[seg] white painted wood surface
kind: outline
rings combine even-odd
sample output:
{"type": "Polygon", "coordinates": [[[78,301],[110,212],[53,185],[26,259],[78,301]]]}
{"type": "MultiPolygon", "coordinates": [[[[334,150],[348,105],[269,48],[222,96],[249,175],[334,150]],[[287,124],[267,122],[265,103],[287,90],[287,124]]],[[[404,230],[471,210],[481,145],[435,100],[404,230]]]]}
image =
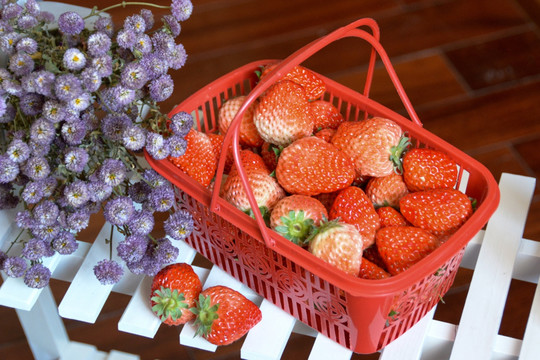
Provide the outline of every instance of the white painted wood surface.
{"type": "MultiPolygon", "coordinates": [[[[502,312],[509,282],[513,278],[537,284],[540,276],[540,242],[522,239],[522,232],[534,186],[534,179],[506,174],[501,179],[501,204],[484,231],[480,232],[470,241],[461,266],[475,270],[460,326],[434,320],[432,311],[404,335],[389,345],[380,354],[380,360],[398,360],[420,359],[424,360],[459,359],[538,359],[540,352],[540,292],[537,288],[523,341],[497,334],[501,316],[494,321],[491,316],[502,312]],[[485,289],[485,281],[490,289],[485,289]]],[[[93,263],[99,261],[101,254],[100,245],[81,243],[78,252],[69,256],[60,256],[52,278],[72,282],[60,304],[60,314],[90,322],[94,321],[111,291],[119,292],[133,296],[118,324],[118,330],[152,338],[161,325],[152,314],[147,301],[151,278],[128,276],[122,283],[107,288],[92,280],[79,280],[93,263]],[[81,295],[94,297],[97,293],[99,306],[89,304],[88,314],[75,315],[71,309],[75,300],[80,303],[81,295]]],[[[292,331],[315,337],[309,360],[332,358],[333,360],[350,359],[353,353],[292,318],[215,266],[210,269],[194,267],[206,287],[219,284],[235,288],[259,305],[263,313],[263,321],[250,331],[243,341],[241,355],[243,359],[280,359],[292,331]]],[[[50,291],[46,287],[34,300],[35,294],[28,295],[34,304],[28,311],[28,299],[14,304],[22,324],[36,359],[69,359],[72,354],[77,354],[77,359],[138,359],[137,355],[116,352],[104,353],[94,346],[69,341],[50,291]],[[35,321],[45,325],[49,331],[35,331],[35,321]],[[35,320],[34,315],[41,313],[42,320],[35,320]]],[[[193,328],[188,324],[180,331],[179,344],[215,351],[217,347],[194,335],[193,328]]],[[[6,304],[12,295],[6,290],[22,279],[7,279],[0,289],[0,304],[6,304]]],[[[196,252],[182,242],[178,261],[192,262],[196,252]]],[[[13,229],[0,226],[0,248],[6,250],[13,229]]],[[[0,224],[10,225],[13,221],[14,212],[0,212],[0,224]]],[[[105,226],[101,237],[110,230],[105,226]]]]}

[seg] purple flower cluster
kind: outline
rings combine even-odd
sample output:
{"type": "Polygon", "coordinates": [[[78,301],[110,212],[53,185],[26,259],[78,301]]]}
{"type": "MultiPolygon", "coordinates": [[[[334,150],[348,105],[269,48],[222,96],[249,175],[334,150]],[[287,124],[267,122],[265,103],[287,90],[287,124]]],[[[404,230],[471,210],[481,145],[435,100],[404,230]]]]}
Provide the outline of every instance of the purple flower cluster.
{"type": "MultiPolygon", "coordinates": [[[[77,12],[69,11],[59,15],[56,23],[58,31],[49,31],[55,17],[41,10],[38,0],[27,0],[23,6],[11,1],[2,1],[0,12],[0,50],[9,57],[5,68],[0,68],[0,199],[0,209],[12,208],[23,202],[23,209],[16,216],[16,224],[28,236],[19,238],[21,253],[17,255],[0,252],[0,269],[8,276],[21,278],[28,287],[41,288],[48,284],[51,274],[41,260],[55,254],[70,255],[78,249],[78,233],[88,227],[93,215],[98,212],[123,236],[119,239],[111,239],[119,257],[132,272],[153,275],[164,265],[176,259],[178,250],[171,241],[184,239],[193,229],[192,217],[186,212],[174,213],[173,206],[177,200],[170,183],[154,171],[145,169],[138,162],[138,152],[144,149],[157,159],[183,155],[187,146],[185,137],[194,122],[188,113],[178,113],[170,119],[159,111],[158,103],[169,99],[175,90],[173,78],[168,72],[183,67],[187,58],[184,46],[175,40],[181,32],[181,23],[190,17],[194,7],[190,0],[171,0],[169,11],[157,23],[151,10],[146,9],[125,18],[120,28],[116,29],[111,18],[94,9],[91,15],[96,17],[93,29],[86,29],[85,20],[77,12]],[[167,212],[171,214],[165,225],[167,237],[156,240],[152,235],[155,212],[167,212]]],[[[103,284],[115,284],[123,275],[123,265],[116,261],[102,259],[94,268],[95,277],[103,284]]]]}

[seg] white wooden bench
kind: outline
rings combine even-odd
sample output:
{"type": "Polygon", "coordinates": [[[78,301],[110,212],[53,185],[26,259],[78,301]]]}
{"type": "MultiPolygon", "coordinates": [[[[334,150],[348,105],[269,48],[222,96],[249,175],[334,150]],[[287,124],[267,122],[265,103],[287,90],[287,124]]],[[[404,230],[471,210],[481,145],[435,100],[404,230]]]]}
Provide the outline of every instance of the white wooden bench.
{"type": "MultiPolygon", "coordinates": [[[[459,326],[433,319],[434,309],[406,333],[380,352],[380,360],[436,359],[538,359],[540,352],[540,291],[537,287],[523,340],[497,334],[512,278],[538,284],[540,273],[540,243],[522,238],[526,218],[535,185],[535,178],[503,174],[500,181],[501,203],[485,230],[481,231],[470,241],[461,266],[474,270],[470,288],[459,326]]],[[[151,278],[130,274],[114,286],[101,286],[94,277],[91,269],[96,262],[109,254],[104,241],[80,242],[77,252],[68,256],[56,255],[46,260],[53,273],[53,278],[67,281],[71,283],[60,304],[56,304],[49,288],[35,290],[27,288],[20,279],[5,278],[0,290],[0,305],[15,308],[35,359],[138,359],[139,356],[116,351],[104,353],[92,345],[70,341],[60,317],[94,323],[111,291],[129,295],[131,298],[118,324],[118,330],[153,339],[161,323],[147,305],[151,278]]],[[[223,284],[235,288],[259,305],[264,319],[248,333],[241,346],[241,358],[246,359],[280,359],[292,331],[316,337],[309,359],[350,359],[353,353],[297,321],[216,267],[209,268],[194,267],[206,287],[215,284],[223,284]]],[[[5,250],[17,232],[13,223],[15,211],[2,211],[0,215],[0,247],[5,250]]],[[[180,344],[215,352],[217,347],[200,338],[194,337],[191,325],[184,325],[178,338],[180,344]]],[[[181,242],[178,262],[193,262],[196,252],[181,242]]],[[[97,237],[104,237],[111,230],[106,224],[97,237]]]]}

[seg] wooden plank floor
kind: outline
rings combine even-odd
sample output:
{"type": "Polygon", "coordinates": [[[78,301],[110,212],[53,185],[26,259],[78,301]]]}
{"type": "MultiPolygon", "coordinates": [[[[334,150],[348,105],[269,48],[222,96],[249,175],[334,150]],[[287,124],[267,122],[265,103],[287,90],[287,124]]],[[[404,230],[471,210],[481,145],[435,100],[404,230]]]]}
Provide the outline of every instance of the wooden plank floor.
{"type": "MultiPolygon", "coordinates": [[[[503,171],[540,178],[540,20],[540,0],[271,0],[194,0],[193,16],[183,24],[180,39],[188,53],[188,61],[185,67],[171,74],[175,80],[175,96],[161,106],[166,110],[209,82],[250,61],[268,58],[283,58],[302,46],[338,27],[362,17],[372,17],[380,24],[381,40],[420,118],[426,128],[479,160],[491,170],[497,180],[503,171]]],[[[178,346],[178,328],[161,327],[155,339],[147,339],[117,331],[117,323],[129,298],[115,293],[107,302],[95,325],[64,320],[71,340],[91,343],[104,351],[115,349],[138,354],[144,359],[239,359],[239,344],[222,347],[214,354],[178,346]]],[[[359,40],[343,40],[322,51],[307,61],[306,65],[352,88],[361,89],[365,75],[368,47],[359,40]]],[[[514,280],[500,330],[503,335],[522,338],[535,286],[514,280]]],[[[14,310],[0,306],[0,360],[27,360],[32,356],[14,310]]],[[[460,270],[455,284],[438,307],[435,318],[457,324],[472,274],[470,270],[460,270]]],[[[372,94],[374,99],[401,112],[402,107],[385,72],[381,69],[376,72],[372,94]]],[[[523,237],[540,241],[540,185],[537,186],[523,237]]],[[[314,339],[295,334],[285,351],[283,359],[306,359],[314,339]]],[[[117,2],[112,0],[69,0],[64,2],[90,7],[98,4],[101,8],[117,2]]],[[[67,288],[67,283],[53,281],[52,288],[57,300],[61,299],[67,288]]],[[[129,8],[110,11],[117,22],[137,10],[129,8]]],[[[378,355],[354,355],[352,359],[377,359],[378,355]]],[[[96,229],[87,229],[88,235],[96,229]]],[[[168,3],[163,0],[154,3],[168,3]]]]}

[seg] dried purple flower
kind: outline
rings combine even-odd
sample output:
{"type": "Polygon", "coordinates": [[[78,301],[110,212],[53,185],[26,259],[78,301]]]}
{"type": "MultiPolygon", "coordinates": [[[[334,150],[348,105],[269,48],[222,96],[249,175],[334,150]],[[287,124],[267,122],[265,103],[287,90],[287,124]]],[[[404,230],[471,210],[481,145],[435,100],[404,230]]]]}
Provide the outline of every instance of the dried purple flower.
{"type": "Polygon", "coordinates": [[[167,59],[174,48],[176,44],[174,39],[171,35],[164,31],[159,31],[154,33],[152,37],[152,41],[154,49],[157,55],[163,59],[167,59]]]}
{"type": "Polygon", "coordinates": [[[81,94],[82,88],[81,81],[74,75],[70,73],[66,73],[57,77],[54,86],[55,94],[60,100],[64,101],[68,101],[76,97],[81,94]]]}
{"type": "Polygon", "coordinates": [[[5,271],[6,275],[10,277],[17,278],[23,276],[25,272],[27,267],[27,263],[24,259],[20,257],[11,256],[4,260],[3,267],[4,272],[5,271]]]}
{"type": "Polygon", "coordinates": [[[98,203],[107,200],[112,194],[113,187],[107,184],[102,181],[93,181],[88,184],[88,188],[90,193],[90,201],[98,203]]]}
{"type": "Polygon", "coordinates": [[[174,157],[178,157],[183,156],[185,152],[187,147],[187,143],[186,139],[182,136],[178,135],[173,135],[168,138],[170,151],[170,156],[174,157]]]}
{"type": "Polygon", "coordinates": [[[99,76],[103,77],[107,77],[111,75],[113,70],[112,67],[112,58],[109,54],[105,54],[103,55],[94,57],[91,61],[91,67],[96,70],[99,76]]]}
{"type": "Polygon", "coordinates": [[[77,96],[70,100],[67,104],[69,109],[71,109],[77,112],[81,112],[89,107],[92,101],[91,95],[87,92],[82,92],[81,94],[77,96]]]}
{"type": "Polygon", "coordinates": [[[31,56],[26,53],[19,52],[11,56],[9,64],[9,68],[14,74],[18,76],[22,76],[28,74],[34,70],[35,64],[31,56]]]}
{"type": "Polygon", "coordinates": [[[16,214],[15,221],[16,223],[19,228],[28,229],[32,228],[36,223],[30,210],[22,210],[24,211],[20,211],[16,214]]]}
{"type": "Polygon", "coordinates": [[[34,116],[39,115],[43,106],[43,97],[36,93],[25,93],[20,96],[19,106],[22,113],[29,116],[34,116]]]}
{"type": "Polygon", "coordinates": [[[110,37],[104,32],[95,32],[88,37],[87,46],[88,44],[88,53],[93,56],[98,56],[106,54],[110,50],[112,42],[110,37]]]}
{"type": "Polygon", "coordinates": [[[40,180],[46,178],[50,173],[50,168],[47,159],[42,156],[31,156],[27,161],[23,168],[23,173],[31,179],[34,180],[40,180]]]}
{"type": "Polygon", "coordinates": [[[46,249],[51,246],[43,240],[38,238],[32,238],[26,242],[21,253],[23,257],[29,260],[33,260],[35,261],[40,259],[50,252],[46,249]]]}
{"type": "Polygon", "coordinates": [[[128,225],[130,230],[133,234],[144,235],[148,235],[153,230],[155,223],[153,213],[147,210],[137,210],[128,225]]]}
{"type": "Polygon", "coordinates": [[[172,95],[174,88],[174,82],[172,78],[169,74],[163,74],[149,83],[149,94],[152,99],[157,102],[165,101],[167,99],[172,95]]]}
{"type": "Polygon", "coordinates": [[[41,224],[47,225],[51,225],[55,223],[59,215],[59,209],[57,205],[53,201],[49,200],[44,200],[38,204],[34,207],[32,212],[35,219],[41,224]]]}
{"type": "Polygon", "coordinates": [[[132,31],[125,29],[121,29],[117,34],[116,40],[120,48],[129,49],[131,49],[135,43],[136,37],[136,33],[132,31]]]}
{"type": "Polygon", "coordinates": [[[63,193],[66,200],[69,205],[75,208],[81,207],[89,200],[90,196],[86,182],[79,180],[75,180],[75,181],[66,185],[63,193]]]}
{"type": "Polygon", "coordinates": [[[121,73],[121,81],[124,86],[129,89],[136,90],[140,89],[146,84],[148,77],[146,71],[144,67],[141,63],[137,62],[131,62],[125,66],[121,73]]]}
{"type": "Polygon", "coordinates": [[[43,117],[49,121],[53,123],[58,123],[64,119],[66,115],[65,105],[54,99],[50,99],[45,102],[43,106],[42,113],[43,117]]]}
{"type": "Polygon", "coordinates": [[[19,139],[12,140],[7,149],[6,153],[12,161],[19,164],[22,163],[28,159],[31,151],[28,145],[23,141],[19,139]]]}
{"type": "Polygon", "coordinates": [[[39,289],[47,286],[50,280],[51,274],[50,269],[40,263],[36,263],[29,268],[26,272],[24,276],[24,282],[28,287],[33,288],[39,289]]]}
{"type": "Polygon", "coordinates": [[[18,17],[23,11],[22,7],[15,3],[8,3],[7,5],[6,3],[2,10],[2,18],[5,20],[13,19],[18,17]]]}
{"type": "Polygon", "coordinates": [[[171,6],[171,11],[173,16],[179,21],[184,21],[188,19],[191,15],[193,10],[193,5],[190,0],[173,0],[171,6]]]}
{"type": "Polygon", "coordinates": [[[31,15],[27,14],[23,15],[18,18],[17,24],[20,29],[27,30],[31,29],[36,26],[37,26],[39,22],[37,18],[31,15]]]}
{"type": "Polygon", "coordinates": [[[148,245],[148,241],[145,236],[137,235],[126,236],[126,238],[118,244],[117,249],[118,256],[127,263],[130,262],[136,262],[142,259],[145,254],[148,245]]]}
{"type": "Polygon", "coordinates": [[[174,48],[172,52],[170,54],[169,65],[171,69],[177,70],[184,66],[187,60],[187,54],[183,45],[181,44],[177,44],[174,48]]]}
{"type": "Polygon", "coordinates": [[[68,231],[62,230],[52,242],[51,246],[54,250],[63,255],[67,255],[71,254],[77,250],[78,244],[75,238],[74,234],[68,231]]]}
{"type": "Polygon", "coordinates": [[[159,212],[164,212],[172,208],[175,201],[175,195],[172,186],[168,185],[163,185],[159,187],[155,188],[150,192],[148,200],[149,204],[154,211],[159,212]]]}
{"type": "Polygon", "coordinates": [[[79,173],[83,171],[85,167],[88,162],[89,158],[88,152],[83,148],[70,148],[66,153],[64,160],[67,169],[76,173],[79,173]]]}
{"type": "Polygon", "coordinates": [[[90,220],[90,212],[87,207],[81,207],[72,213],[68,214],[66,218],[66,222],[69,229],[77,232],[87,228],[90,220]]]}
{"type": "Polygon", "coordinates": [[[185,137],[189,131],[193,126],[194,121],[192,115],[184,111],[180,111],[172,116],[171,121],[171,129],[173,133],[182,137],[185,137]]]}
{"type": "Polygon", "coordinates": [[[72,35],[77,35],[84,29],[85,25],[83,18],[77,13],[72,11],[63,13],[59,16],[58,21],[58,26],[60,31],[65,34],[72,35]]]}
{"type": "Polygon", "coordinates": [[[124,21],[124,29],[127,31],[133,32],[137,34],[146,32],[146,22],[144,18],[140,15],[135,14],[130,16],[126,17],[124,21]]]}
{"type": "Polygon", "coordinates": [[[38,47],[38,46],[37,42],[32,38],[30,37],[26,37],[19,40],[16,45],[16,50],[21,53],[32,54],[33,54],[37,51],[38,47]]]}
{"type": "Polygon", "coordinates": [[[178,210],[171,214],[168,219],[164,221],[164,229],[166,234],[172,238],[176,240],[183,240],[189,236],[192,233],[194,225],[192,216],[188,211],[184,210],[178,210]]]}
{"type": "Polygon", "coordinates": [[[155,53],[151,52],[153,53],[145,54],[141,60],[141,62],[145,68],[147,72],[149,80],[154,79],[166,73],[169,68],[167,60],[160,57],[155,53]]]}
{"type": "Polygon", "coordinates": [[[56,134],[54,124],[50,122],[44,118],[36,119],[30,128],[30,139],[34,142],[40,144],[44,144],[44,145],[52,143],[56,134]]]}
{"type": "Polygon", "coordinates": [[[144,129],[136,125],[132,125],[125,129],[123,136],[123,143],[125,147],[129,150],[137,151],[140,150],[144,147],[146,139],[146,134],[144,129]]]}
{"type": "Polygon", "coordinates": [[[123,182],[126,177],[126,168],[124,164],[119,160],[110,158],[105,160],[101,167],[99,171],[99,177],[101,181],[110,186],[115,187],[119,185],[123,182]]]}
{"type": "Polygon", "coordinates": [[[122,266],[115,261],[111,260],[104,259],[99,262],[94,266],[93,270],[96,277],[102,285],[112,285],[116,283],[120,280],[123,275],[123,271],[122,266]]]}
{"type": "Polygon", "coordinates": [[[80,74],[81,81],[84,89],[89,92],[93,92],[97,91],[100,87],[102,83],[102,79],[98,72],[95,68],[91,67],[86,67],[80,74]]]}
{"type": "Polygon", "coordinates": [[[159,160],[165,159],[170,154],[170,150],[168,140],[164,138],[161,134],[154,133],[148,131],[146,141],[146,150],[154,159],[159,160]]]}
{"type": "Polygon", "coordinates": [[[43,199],[43,192],[41,188],[41,184],[38,182],[30,182],[28,183],[27,183],[22,192],[21,196],[24,201],[29,204],[35,204],[37,203],[43,199]]]}
{"type": "Polygon", "coordinates": [[[162,17],[165,26],[171,34],[172,36],[176,37],[180,34],[181,30],[181,26],[179,22],[174,16],[170,15],[166,15],[162,17]]]}
{"type": "Polygon", "coordinates": [[[135,212],[132,200],[126,196],[121,196],[110,200],[105,204],[104,209],[104,213],[105,219],[109,222],[114,225],[121,226],[127,224],[131,219],[135,212]]]}
{"type": "Polygon", "coordinates": [[[104,33],[110,37],[112,37],[112,36],[114,32],[114,27],[113,22],[111,18],[107,16],[102,16],[104,17],[99,17],[99,19],[95,22],[94,26],[96,30],[104,33]]]}
{"type": "Polygon", "coordinates": [[[131,119],[125,114],[118,115],[110,114],[102,118],[101,129],[104,135],[111,140],[116,141],[121,141],[124,133],[125,129],[129,127],[132,123],[131,119]]]}
{"type": "Polygon", "coordinates": [[[84,54],[77,48],[70,48],[65,51],[63,58],[63,66],[69,70],[80,70],[85,67],[86,63],[86,58],[84,54]]]}
{"type": "Polygon", "coordinates": [[[154,17],[152,11],[151,11],[147,9],[142,9],[140,12],[140,14],[143,18],[145,22],[146,26],[146,29],[149,30],[154,26],[154,17]]]}
{"type": "Polygon", "coordinates": [[[161,238],[156,241],[155,252],[154,256],[157,260],[162,266],[174,262],[177,258],[179,253],[179,249],[173,245],[169,239],[165,237],[166,238],[161,238]]]}
{"type": "Polygon", "coordinates": [[[73,146],[81,144],[81,143],[86,135],[88,129],[86,122],[78,120],[67,121],[62,125],[61,132],[63,140],[68,144],[73,146]]]}

